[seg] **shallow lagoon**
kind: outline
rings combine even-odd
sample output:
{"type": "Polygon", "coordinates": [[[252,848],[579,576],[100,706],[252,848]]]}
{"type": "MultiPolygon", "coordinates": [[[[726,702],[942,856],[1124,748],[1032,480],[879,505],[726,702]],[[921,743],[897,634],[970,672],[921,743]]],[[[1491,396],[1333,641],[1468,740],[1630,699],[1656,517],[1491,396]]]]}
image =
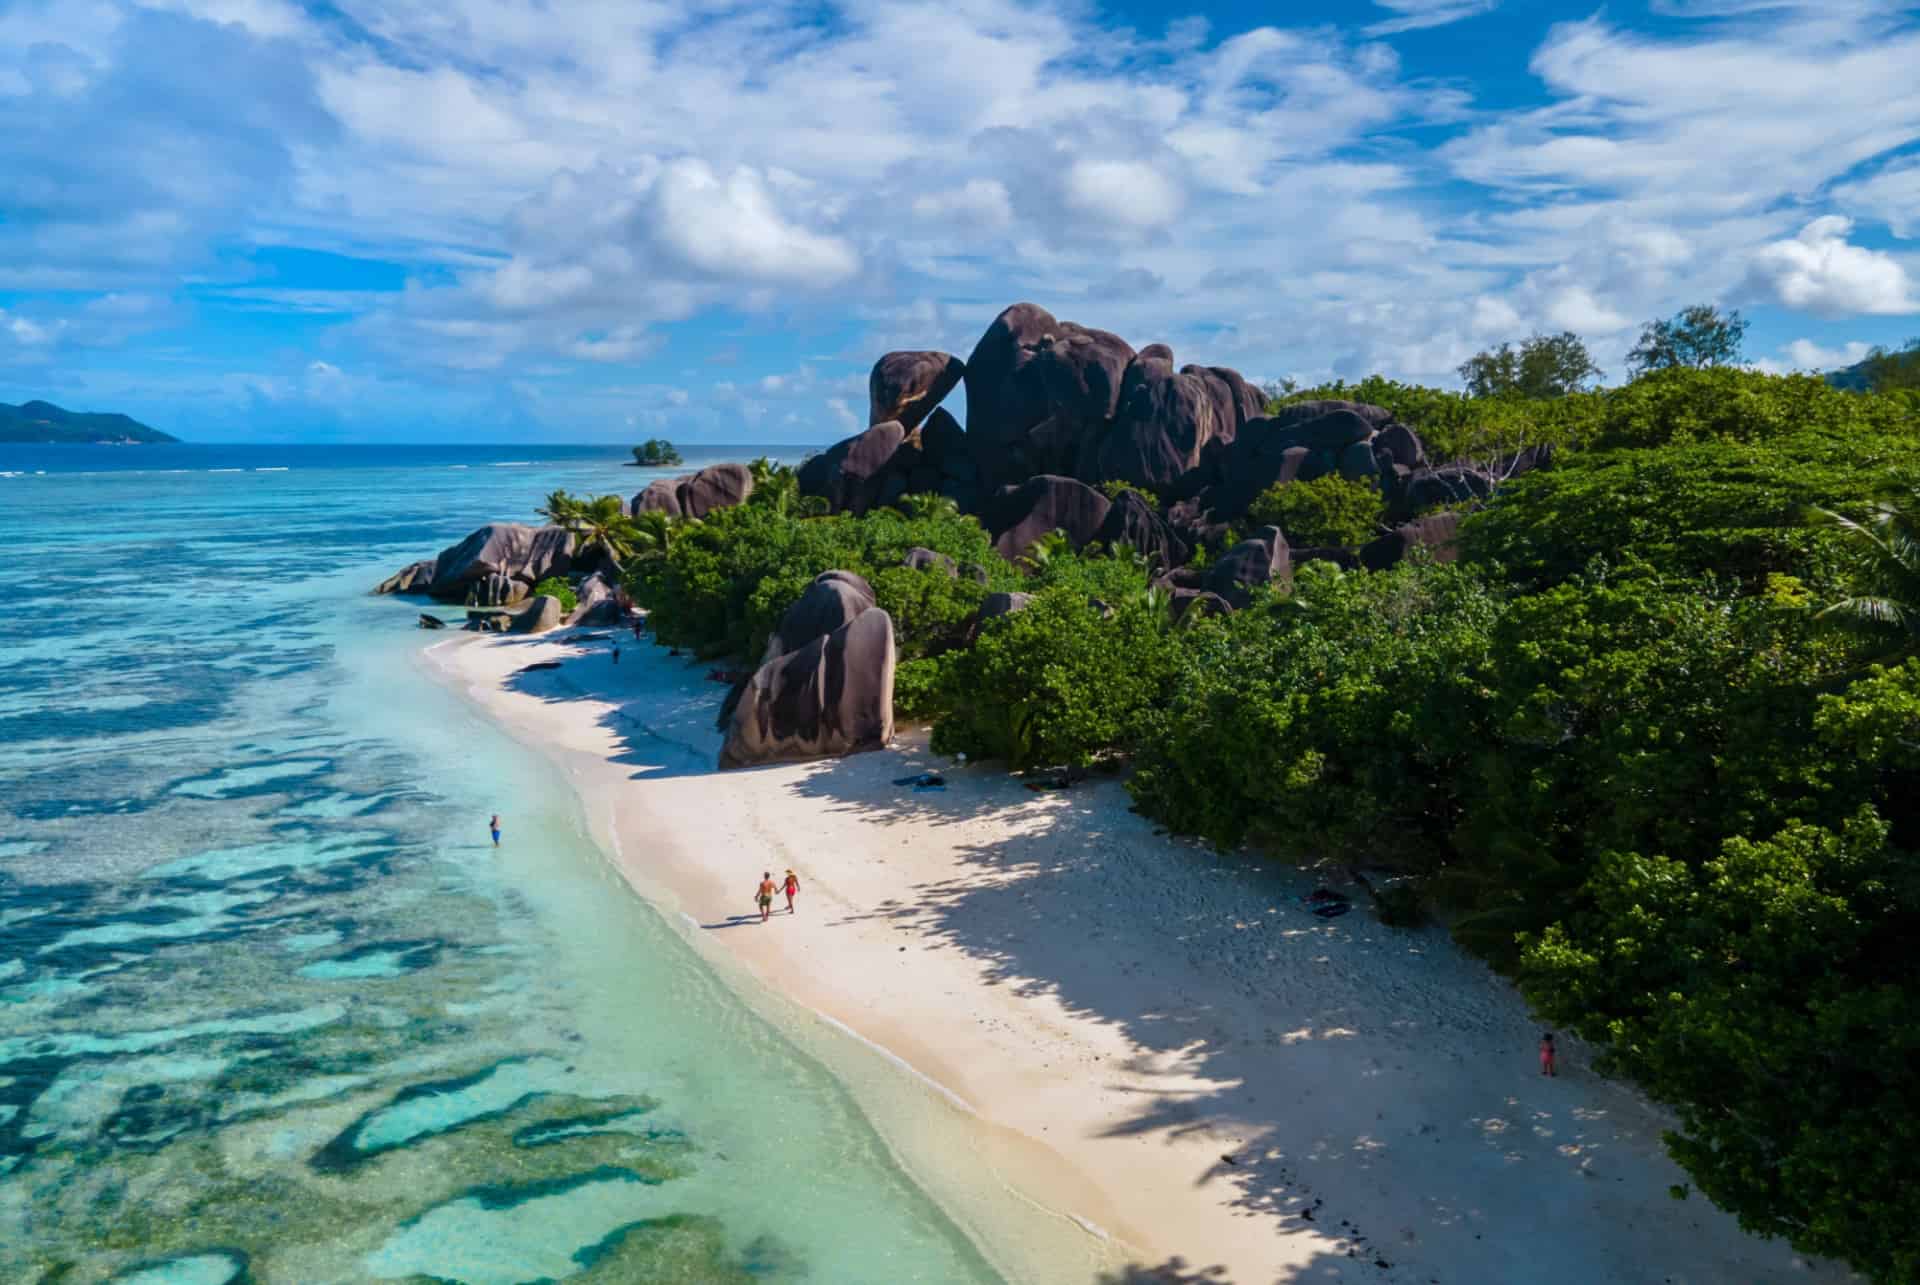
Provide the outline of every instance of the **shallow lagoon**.
{"type": "Polygon", "coordinates": [[[35,610],[0,619],[0,1280],[143,1281],[155,1285],[326,1280],[982,1281],[996,1278],[986,1260],[902,1172],[839,1082],[721,983],[656,914],[626,892],[587,842],[565,782],[421,675],[412,605],[367,596],[379,576],[493,518],[522,518],[552,488],[634,491],[650,477],[607,452],[534,452],[493,452],[533,465],[483,469],[488,453],[411,453],[403,466],[301,467],[285,472],[146,472],[115,465],[0,479],[0,531],[35,610]],[[483,823],[498,810],[508,840],[494,850],[483,823]]]}

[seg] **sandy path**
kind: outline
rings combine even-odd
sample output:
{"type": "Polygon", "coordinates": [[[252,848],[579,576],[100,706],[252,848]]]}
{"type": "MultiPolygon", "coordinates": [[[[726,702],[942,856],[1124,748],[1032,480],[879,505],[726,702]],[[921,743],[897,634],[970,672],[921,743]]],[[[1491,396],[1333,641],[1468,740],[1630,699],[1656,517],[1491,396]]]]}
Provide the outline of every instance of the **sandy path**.
{"type": "Polygon", "coordinates": [[[1362,911],[1325,923],[1297,908],[1306,877],[1160,837],[1111,782],[1038,796],[994,768],[950,769],[909,736],[894,750],[837,761],[716,774],[712,718],[722,690],[654,647],[627,647],[616,667],[604,649],[545,639],[461,639],[432,649],[434,660],[519,737],[558,755],[575,777],[594,827],[636,889],[699,924],[698,932],[769,984],[903,1058],[1010,1135],[1001,1165],[1035,1201],[1110,1231],[1141,1262],[1114,1281],[1232,1281],[1707,1283],[1850,1280],[1846,1272],[1750,1237],[1699,1197],[1676,1202],[1667,1191],[1684,1177],[1659,1148],[1662,1117],[1632,1093],[1594,1077],[1570,1040],[1556,1081],[1536,1074],[1537,1029],[1513,991],[1435,932],[1391,932],[1362,911]],[[798,914],[761,925],[749,901],[761,870],[791,867],[804,883],[798,914]],[[918,793],[890,781],[926,767],[947,775],[945,791],[918,793]],[[514,674],[535,660],[563,660],[561,669],[514,674]]]}

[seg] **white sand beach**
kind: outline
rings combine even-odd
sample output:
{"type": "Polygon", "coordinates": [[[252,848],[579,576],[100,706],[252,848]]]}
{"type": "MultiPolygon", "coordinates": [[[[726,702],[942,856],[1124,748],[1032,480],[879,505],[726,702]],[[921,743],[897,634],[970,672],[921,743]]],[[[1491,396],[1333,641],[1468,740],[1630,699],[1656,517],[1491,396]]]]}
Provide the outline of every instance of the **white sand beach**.
{"type": "MultiPolygon", "coordinates": [[[[1662,1112],[1590,1071],[1584,1049],[1564,1036],[1558,1079],[1537,1073],[1538,1028],[1513,990],[1435,930],[1390,931],[1365,909],[1325,922],[1299,907],[1312,876],[1159,836],[1111,780],[1036,795],[994,766],[956,768],[925,753],[924,737],[904,733],[895,749],[842,760],[716,773],[713,715],[725,689],[660,648],[627,644],[616,667],[604,641],[583,645],[554,637],[450,639],[425,655],[518,737],[556,756],[572,774],[597,837],[633,888],[682,920],[702,950],[901,1059],[977,1113],[984,1159],[1029,1201],[1105,1232],[1087,1261],[1132,1260],[1109,1281],[1273,1281],[1673,1283],[1844,1281],[1850,1273],[1747,1235],[1698,1195],[1676,1201],[1668,1190],[1686,1179],[1661,1150],[1662,1112]],[[762,870],[801,878],[798,912],[761,925],[751,899],[762,870]],[[919,793],[893,780],[929,768],[945,775],[946,789],[919,793]],[[560,669],[514,672],[549,659],[560,669]]],[[[898,1131],[888,1139],[943,1205],[952,1194],[898,1131]]]]}

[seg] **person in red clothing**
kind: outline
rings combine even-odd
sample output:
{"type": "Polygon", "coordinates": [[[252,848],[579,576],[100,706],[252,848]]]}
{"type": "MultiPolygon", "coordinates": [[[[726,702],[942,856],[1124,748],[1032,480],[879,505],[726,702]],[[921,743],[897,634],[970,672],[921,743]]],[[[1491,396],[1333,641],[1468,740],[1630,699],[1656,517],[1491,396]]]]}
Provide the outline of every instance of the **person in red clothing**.
{"type": "Polygon", "coordinates": [[[800,886],[797,878],[793,870],[787,869],[782,887],[787,899],[787,905],[790,915],[795,912],[794,900],[800,886]]]}
{"type": "Polygon", "coordinates": [[[1557,1077],[1557,1059],[1554,1034],[1546,1031],[1542,1037],[1539,1048],[1541,1074],[1550,1077],[1557,1077]]]}

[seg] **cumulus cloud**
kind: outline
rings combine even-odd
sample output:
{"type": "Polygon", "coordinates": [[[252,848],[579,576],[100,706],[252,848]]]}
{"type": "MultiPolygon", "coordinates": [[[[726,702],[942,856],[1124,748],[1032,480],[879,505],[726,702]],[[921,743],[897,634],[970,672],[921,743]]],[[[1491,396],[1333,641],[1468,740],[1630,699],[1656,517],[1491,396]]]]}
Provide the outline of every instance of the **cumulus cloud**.
{"type": "Polygon", "coordinates": [[[1906,268],[1890,254],[1853,245],[1847,239],[1853,225],[1846,216],[1831,215],[1812,220],[1796,237],[1763,246],[1754,257],[1749,279],[1752,286],[1789,308],[1827,316],[1894,315],[1920,311],[1906,268]]]}

